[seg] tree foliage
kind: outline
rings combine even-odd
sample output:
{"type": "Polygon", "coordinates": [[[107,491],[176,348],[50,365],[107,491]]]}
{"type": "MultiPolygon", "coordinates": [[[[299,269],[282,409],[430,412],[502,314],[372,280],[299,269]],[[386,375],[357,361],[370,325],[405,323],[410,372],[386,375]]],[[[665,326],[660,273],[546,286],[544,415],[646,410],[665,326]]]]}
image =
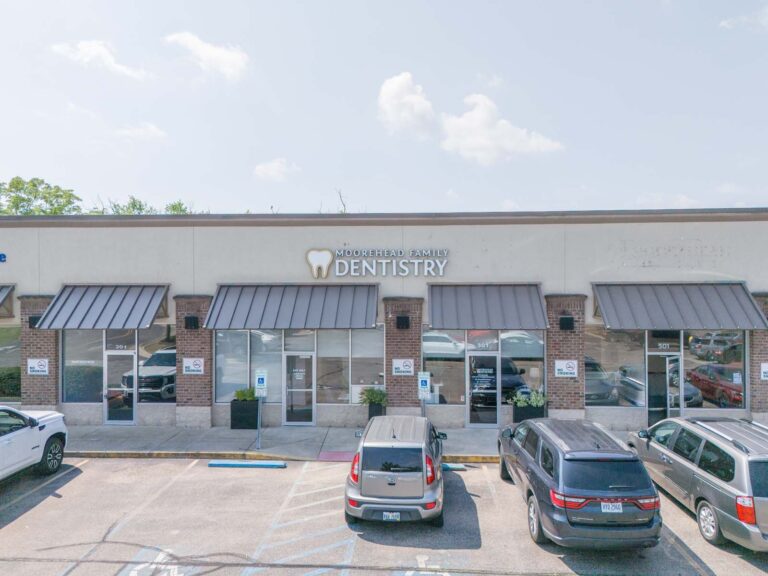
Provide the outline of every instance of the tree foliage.
{"type": "Polygon", "coordinates": [[[80,214],[82,210],[80,205],[81,199],[71,190],[64,189],[58,186],[53,186],[38,177],[26,181],[20,177],[14,177],[8,183],[0,182],[0,214],[11,215],[65,215],[80,214]]]}
{"type": "Polygon", "coordinates": [[[158,214],[158,210],[148,203],[141,200],[130,194],[127,203],[121,204],[113,200],[109,200],[107,213],[115,215],[153,215],[158,214]]]}

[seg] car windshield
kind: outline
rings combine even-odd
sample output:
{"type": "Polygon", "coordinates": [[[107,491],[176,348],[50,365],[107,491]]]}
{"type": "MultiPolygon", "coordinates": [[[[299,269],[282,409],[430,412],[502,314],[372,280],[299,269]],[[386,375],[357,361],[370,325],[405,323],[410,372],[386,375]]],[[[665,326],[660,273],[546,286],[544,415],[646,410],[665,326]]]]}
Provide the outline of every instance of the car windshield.
{"type": "Polygon", "coordinates": [[[422,451],[418,448],[389,448],[367,447],[363,449],[363,459],[362,468],[364,471],[387,472],[422,472],[422,451]]]}
{"type": "Polygon", "coordinates": [[[607,374],[599,364],[594,362],[585,362],[585,371],[588,376],[595,377],[607,377],[607,374]]]}
{"type": "Polygon", "coordinates": [[[154,366],[171,367],[176,365],[176,353],[165,352],[167,353],[156,353],[154,354],[144,362],[143,366],[154,366]]]}
{"type": "Polygon", "coordinates": [[[641,462],[636,460],[632,461],[620,460],[566,460],[563,467],[563,483],[567,491],[630,491],[644,489],[650,489],[652,486],[650,478],[641,462]]]}
{"type": "Polygon", "coordinates": [[[749,463],[750,477],[752,486],[753,496],[759,498],[768,498],[768,461],[753,461],[749,463]]]}

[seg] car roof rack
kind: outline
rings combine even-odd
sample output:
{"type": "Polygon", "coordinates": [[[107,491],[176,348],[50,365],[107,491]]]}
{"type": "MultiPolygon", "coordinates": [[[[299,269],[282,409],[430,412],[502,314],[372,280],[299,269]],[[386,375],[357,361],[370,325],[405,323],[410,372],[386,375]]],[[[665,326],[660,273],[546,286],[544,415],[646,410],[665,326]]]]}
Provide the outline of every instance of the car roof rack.
{"type": "Polygon", "coordinates": [[[724,439],[732,443],[733,446],[745,453],[748,454],[750,453],[749,449],[743,444],[730,436],[701,421],[697,419],[689,419],[689,421],[699,426],[724,439]]]}
{"type": "Polygon", "coordinates": [[[746,418],[742,418],[741,421],[744,422],[761,429],[764,431],[768,432],[768,426],[762,424],[746,418]]]}

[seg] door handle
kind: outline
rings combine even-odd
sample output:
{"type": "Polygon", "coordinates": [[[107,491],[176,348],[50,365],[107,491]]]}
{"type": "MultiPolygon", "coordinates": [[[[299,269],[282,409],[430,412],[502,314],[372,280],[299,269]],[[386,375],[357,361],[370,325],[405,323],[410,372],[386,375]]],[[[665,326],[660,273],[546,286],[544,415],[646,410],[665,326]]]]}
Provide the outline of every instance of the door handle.
{"type": "Polygon", "coordinates": [[[665,455],[661,455],[661,460],[666,463],[672,463],[672,460],[668,457],[665,455]]]}

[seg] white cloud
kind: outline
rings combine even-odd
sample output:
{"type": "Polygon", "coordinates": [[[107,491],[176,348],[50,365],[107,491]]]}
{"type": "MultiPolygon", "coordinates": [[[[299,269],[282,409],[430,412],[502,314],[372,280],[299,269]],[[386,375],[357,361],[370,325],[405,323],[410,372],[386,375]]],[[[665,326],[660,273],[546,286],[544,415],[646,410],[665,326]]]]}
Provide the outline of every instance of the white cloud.
{"type": "Polygon", "coordinates": [[[236,81],[240,79],[248,66],[249,58],[246,52],[238,47],[229,45],[225,46],[207,43],[194,34],[186,31],[172,34],[165,37],[166,43],[178,45],[189,51],[192,61],[206,73],[217,73],[232,81],[236,81]]]}
{"type": "Polygon", "coordinates": [[[443,115],[442,123],[443,133],[442,148],[447,151],[457,153],[466,159],[473,160],[483,165],[490,165],[500,160],[507,159],[517,154],[550,152],[563,149],[563,145],[538,133],[514,126],[509,121],[499,118],[497,106],[490,98],[480,93],[465,97],[464,102],[470,109],[461,116],[443,115]]]}
{"type": "Polygon", "coordinates": [[[121,129],[115,130],[116,135],[126,140],[145,142],[162,141],[167,138],[167,133],[152,123],[145,121],[133,126],[127,126],[121,129]]]}
{"type": "Polygon", "coordinates": [[[521,208],[518,202],[510,199],[507,199],[502,202],[502,211],[519,211],[521,208]]]}
{"type": "Polygon", "coordinates": [[[94,40],[92,41],[80,41],[75,44],[59,43],[51,46],[52,51],[86,67],[92,66],[101,68],[118,75],[125,76],[137,80],[143,80],[149,76],[145,70],[126,66],[117,62],[113,50],[106,42],[94,40]]]}
{"type": "Polygon", "coordinates": [[[390,133],[402,132],[411,132],[422,137],[427,135],[432,125],[434,118],[433,108],[422,87],[414,83],[411,73],[403,72],[384,81],[380,89],[378,99],[378,118],[390,133]]]}
{"type": "Polygon", "coordinates": [[[283,182],[291,173],[295,173],[301,170],[296,164],[290,162],[285,158],[277,158],[270,161],[260,163],[256,165],[253,172],[255,177],[262,180],[276,182],[283,182]]]}
{"type": "Polygon", "coordinates": [[[91,120],[98,120],[99,116],[97,113],[90,109],[81,106],[71,101],[67,102],[67,109],[68,113],[85,117],[91,120]]]}
{"type": "Polygon", "coordinates": [[[761,9],[751,14],[724,19],[719,23],[719,27],[726,29],[734,29],[738,27],[761,28],[768,30],[768,4],[761,9]]]}

